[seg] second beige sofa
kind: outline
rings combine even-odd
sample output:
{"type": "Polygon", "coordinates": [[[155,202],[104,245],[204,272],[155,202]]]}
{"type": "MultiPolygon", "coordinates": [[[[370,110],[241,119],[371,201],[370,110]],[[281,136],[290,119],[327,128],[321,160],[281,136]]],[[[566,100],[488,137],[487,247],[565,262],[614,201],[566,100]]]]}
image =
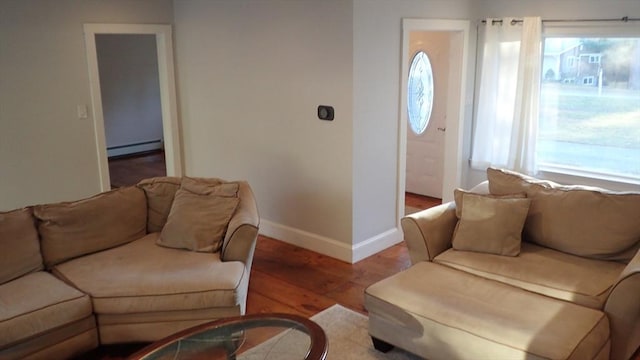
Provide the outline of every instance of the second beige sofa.
{"type": "Polygon", "coordinates": [[[369,330],[377,348],[382,349],[395,345],[429,359],[605,359],[628,360],[640,344],[640,193],[616,193],[600,189],[575,186],[563,186],[501,169],[488,169],[488,182],[463,195],[463,202],[445,204],[402,218],[402,226],[413,266],[366,289],[365,305],[369,312],[369,330]],[[513,240],[483,234],[503,234],[524,203],[522,222],[512,230],[513,240]]]}

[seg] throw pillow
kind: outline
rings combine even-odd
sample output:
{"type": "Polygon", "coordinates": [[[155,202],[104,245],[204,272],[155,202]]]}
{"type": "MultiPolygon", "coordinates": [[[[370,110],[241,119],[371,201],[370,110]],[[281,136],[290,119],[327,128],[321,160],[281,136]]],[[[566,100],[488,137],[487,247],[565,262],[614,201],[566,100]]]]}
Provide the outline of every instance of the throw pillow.
{"type": "Polygon", "coordinates": [[[462,208],[461,217],[454,232],[452,244],[453,249],[488,253],[500,255],[515,256],[519,255],[522,231],[531,200],[524,198],[495,198],[478,194],[464,193],[462,197],[462,208]]]}
{"type": "Polygon", "coordinates": [[[220,250],[229,222],[239,203],[237,183],[208,183],[189,178],[184,178],[182,183],[181,188],[177,191],[166,223],[157,242],[161,246],[184,249],[201,252],[215,252],[220,250]]]}

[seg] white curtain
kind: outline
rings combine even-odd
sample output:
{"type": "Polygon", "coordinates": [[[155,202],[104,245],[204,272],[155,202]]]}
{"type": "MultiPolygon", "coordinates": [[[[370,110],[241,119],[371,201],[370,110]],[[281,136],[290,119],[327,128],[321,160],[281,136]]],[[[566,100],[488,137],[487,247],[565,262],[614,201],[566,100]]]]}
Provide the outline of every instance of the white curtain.
{"type": "Polygon", "coordinates": [[[506,168],[529,174],[536,174],[535,153],[540,87],[541,49],[541,19],[537,17],[527,17],[520,21],[510,18],[486,20],[484,45],[479,92],[472,151],[471,166],[476,169],[485,169],[490,166],[506,168]]]}

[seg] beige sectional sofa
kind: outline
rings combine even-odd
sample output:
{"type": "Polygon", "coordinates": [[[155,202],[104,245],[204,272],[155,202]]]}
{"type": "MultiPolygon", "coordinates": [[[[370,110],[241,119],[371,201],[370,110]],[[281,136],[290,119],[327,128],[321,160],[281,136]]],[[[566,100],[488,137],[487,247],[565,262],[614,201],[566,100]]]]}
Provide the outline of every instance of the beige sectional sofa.
{"type": "Polygon", "coordinates": [[[33,359],[70,358],[102,344],[154,341],[188,327],[219,318],[244,314],[249,277],[257,236],[259,221],[255,199],[247,182],[226,182],[219,179],[204,179],[164,177],[145,180],[133,187],[122,188],[79,201],[33,206],[0,214],[0,359],[33,359]]]}
{"type": "Polygon", "coordinates": [[[413,265],[409,269],[370,286],[365,293],[365,305],[369,312],[369,330],[376,348],[384,350],[397,346],[429,359],[629,359],[640,344],[640,193],[617,193],[595,188],[562,185],[539,180],[510,171],[489,168],[487,181],[468,192],[456,190],[456,201],[407,216],[402,219],[402,226],[413,265]]]}

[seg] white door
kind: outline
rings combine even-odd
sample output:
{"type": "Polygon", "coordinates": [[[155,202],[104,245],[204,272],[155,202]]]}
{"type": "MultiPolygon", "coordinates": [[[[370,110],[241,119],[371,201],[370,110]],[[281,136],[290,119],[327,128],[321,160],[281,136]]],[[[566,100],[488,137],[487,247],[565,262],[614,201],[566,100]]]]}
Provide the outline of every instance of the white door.
{"type": "MultiPolygon", "coordinates": [[[[433,87],[432,99],[419,97],[418,101],[425,102],[431,101],[431,111],[426,128],[423,133],[416,133],[415,127],[408,123],[407,130],[406,183],[405,188],[407,192],[438,198],[442,198],[444,163],[444,153],[447,110],[447,102],[450,54],[451,33],[442,31],[416,31],[409,34],[409,52],[406,57],[409,61],[409,70],[417,54],[425,53],[432,70],[433,87]]],[[[412,101],[411,90],[409,88],[408,102],[412,101]]],[[[429,92],[425,91],[424,97],[429,97],[429,92]]],[[[407,116],[408,120],[411,121],[411,116],[407,116]]],[[[411,80],[409,80],[409,87],[411,87],[411,80]]]]}

